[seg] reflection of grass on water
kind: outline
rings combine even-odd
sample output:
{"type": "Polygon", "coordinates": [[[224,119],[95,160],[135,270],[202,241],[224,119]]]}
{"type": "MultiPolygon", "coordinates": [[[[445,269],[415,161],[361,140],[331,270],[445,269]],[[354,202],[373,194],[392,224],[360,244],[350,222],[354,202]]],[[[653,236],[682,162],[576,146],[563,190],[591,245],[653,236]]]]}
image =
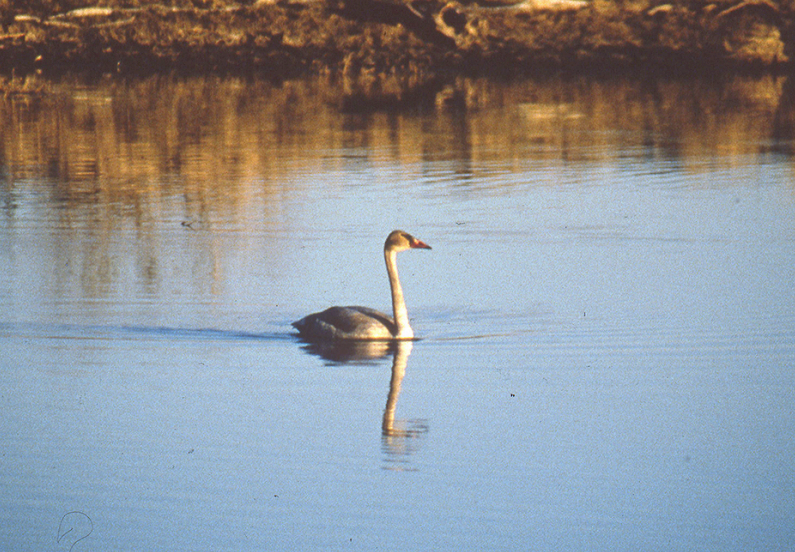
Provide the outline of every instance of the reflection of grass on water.
{"type": "MultiPolygon", "coordinates": [[[[333,78],[304,79],[277,84],[243,79],[151,77],[120,84],[110,79],[76,90],[70,83],[59,84],[34,76],[0,79],[0,148],[11,180],[52,177],[99,192],[108,200],[137,206],[143,196],[160,194],[170,187],[217,212],[238,211],[253,200],[247,181],[262,180],[258,194],[281,196],[287,183],[296,181],[295,167],[283,159],[301,158],[300,171],[332,171],[340,168],[323,154],[329,149],[364,146],[373,151],[391,151],[392,161],[409,166],[429,158],[445,158],[456,145],[459,117],[466,114],[468,139],[482,146],[475,155],[494,155],[497,162],[525,158],[528,139],[543,144],[536,156],[555,158],[564,155],[576,163],[580,139],[587,146],[606,128],[627,130],[630,136],[680,136],[669,155],[699,158],[720,143],[724,152],[737,148],[738,159],[755,142],[767,142],[774,120],[783,139],[793,135],[793,86],[778,78],[731,77],[722,82],[662,80],[652,83],[627,80],[553,79],[533,82],[495,83],[487,79],[459,79],[414,101],[426,112],[439,111],[436,132],[452,140],[430,140],[422,118],[407,116],[395,128],[373,112],[363,114],[367,133],[349,133],[344,122],[360,118],[360,114],[343,115],[350,92],[333,78]],[[461,106],[450,108],[444,104],[449,97],[460,98],[461,106]],[[224,193],[212,192],[222,182],[224,193]]],[[[200,228],[208,213],[186,213],[184,220],[199,221],[193,228],[200,228]]],[[[74,192],[74,201],[83,202],[90,196],[74,192]]],[[[602,148],[600,155],[610,155],[611,150],[602,148]]]]}
{"type": "Polygon", "coordinates": [[[461,97],[463,105],[451,110],[432,98],[422,110],[340,114],[340,88],[323,77],[275,83],[239,78],[154,76],[142,79],[55,82],[31,76],[13,79],[12,87],[27,90],[46,88],[47,94],[0,94],[0,156],[3,160],[0,211],[22,233],[27,221],[51,211],[70,237],[51,247],[61,281],[77,281],[86,296],[99,297],[126,289],[132,273],[146,290],[177,282],[179,294],[188,289],[223,289],[234,266],[267,273],[270,257],[284,256],[282,241],[269,236],[294,231],[292,217],[306,217],[303,205],[316,185],[324,187],[328,205],[338,205],[337,199],[372,192],[383,198],[389,188],[431,184],[454,201],[492,195],[511,197],[514,188],[588,184],[590,166],[631,172],[645,154],[667,159],[673,173],[758,163],[761,147],[791,148],[795,127],[795,89],[784,79],[733,76],[718,84],[710,79],[641,81],[626,79],[561,78],[497,83],[486,78],[456,80],[438,95],[461,97]],[[174,237],[167,250],[181,252],[177,260],[159,255],[165,235],[174,237]],[[371,182],[348,178],[362,169],[374,175],[371,182]],[[450,171],[449,185],[434,179],[450,171]],[[259,234],[246,234],[248,228],[263,229],[259,234]],[[424,180],[403,177],[421,173],[424,180]]]}
{"type": "Polygon", "coordinates": [[[511,73],[548,68],[588,69],[624,67],[675,70],[734,65],[771,68],[790,63],[793,47],[795,0],[679,0],[671,3],[660,0],[582,0],[466,1],[426,0],[409,4],[398,0],[269,0],[230,2],[224,0],[143,2],[139,1],[56,1],[13,2],[0,0],[0,69],[22,71],[37,69],[112,72],[150,72],[164,69],[194,72],[261,71],[274,78],[307,73],[339,72],[353,78],[373,81],[401,74],[424,82],[441,74],[477,71],[511,73]]]}

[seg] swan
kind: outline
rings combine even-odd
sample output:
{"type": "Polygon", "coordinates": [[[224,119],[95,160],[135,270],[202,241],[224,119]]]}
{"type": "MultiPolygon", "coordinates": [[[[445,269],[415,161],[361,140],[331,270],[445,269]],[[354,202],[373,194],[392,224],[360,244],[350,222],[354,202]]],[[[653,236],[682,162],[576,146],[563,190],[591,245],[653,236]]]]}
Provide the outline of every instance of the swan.
{"type": "Polygon", "coordinates": [[[396,265],[396,254],[409,249],[432,249],[426,243],[401,230],[393,230],[387,238],[384,247],[384,254],[391,291],[394,318],[376,310],[359,306],[333,307],[321,312],[311,314],[291,324],[298,330],[300,337],[309,340],[411,340],[415,336],[410,326],[406,307],[396,265]]]}

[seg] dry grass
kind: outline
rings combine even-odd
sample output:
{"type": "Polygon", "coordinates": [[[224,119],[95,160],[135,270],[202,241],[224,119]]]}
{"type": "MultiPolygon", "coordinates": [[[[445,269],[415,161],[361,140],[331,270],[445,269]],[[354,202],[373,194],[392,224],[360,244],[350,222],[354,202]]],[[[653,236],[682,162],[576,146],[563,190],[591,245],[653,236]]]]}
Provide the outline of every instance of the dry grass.
{"type": "Polygon", "coordinates": [[[429,0],[431,12],[447,11],[464,23],[455,29],[440,23],[439,30],[447,34],[449,43],[434,41],[406,25],[370,17],[365,20],[323,0],[291,4],[289,0],[233,3],[222,0],[167,0],[155,3],[136,0],[34,0],[30,2],[0,0],[0,70],[23,72],[34,70],[129,71],[260,71],[277,77],[300,73],[336,72],[368,79],[410,75],[432,76],[444,72],[494,71],[515,73],[542,68],[584,70],[625,68],[698,69],[706,67],[752,67],[778,70],[791,67],[793,57],[795,0],[699,1],[593,0],[581,9],[527,10],[517,6],[498,9],[429,0]]]}

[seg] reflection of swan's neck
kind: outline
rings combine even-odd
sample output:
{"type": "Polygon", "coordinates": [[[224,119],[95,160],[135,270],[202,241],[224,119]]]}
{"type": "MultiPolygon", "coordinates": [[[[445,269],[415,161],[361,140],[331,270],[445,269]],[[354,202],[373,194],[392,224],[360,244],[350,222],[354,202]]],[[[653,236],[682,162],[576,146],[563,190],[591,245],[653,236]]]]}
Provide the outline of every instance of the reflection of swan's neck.
{"type": "Polygon", "coordinates": [[[396,263],[397,252],[395,250],[385,249],[384,253],[391,290],[393,307],[394,318],[396,326],[396,332],[395,337],[401,339],[409,339],[413,338],[413,332],[410,326],[406,307],[402,289],[399,279],[396,263]]]}
{"type": "Polygon", "coordinates": [[[394,419],[398,398],[400,394],[402,381],[404,377],[408,357],[412,349],[412,342],[399,342],[397,346],[393,360],[392,372],[388,397],[383,416],[382,423],[382,431],[385,436],[395,436],[394,419]]]}

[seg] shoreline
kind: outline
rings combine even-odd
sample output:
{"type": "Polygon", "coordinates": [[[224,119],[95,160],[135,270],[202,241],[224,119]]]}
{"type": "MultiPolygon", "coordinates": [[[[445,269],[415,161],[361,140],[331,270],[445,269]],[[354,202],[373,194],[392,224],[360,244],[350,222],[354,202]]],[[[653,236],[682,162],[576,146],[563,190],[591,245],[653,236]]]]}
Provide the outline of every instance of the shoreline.
{"type": "Polygon", "coordinates": [[[267,78],[280,79],[316,74],[332,74],[360,81],[393,79],[420,84],[442,77],[470,75],[516,76],[558,72],[663,74],[735,71],[786,74],[795,69],[795,2],[759,0],[709,3],[692,1],[670,3],[561,0],[527,0],[518,4],[468,3],[425,0],[409,3],[381,0],[265,1],[245,5],[216,2],[208,7],[175,4],[167,5],[80,7],[61,12],[23,12],[4,8],[0,30],[0,73],[8,75],[83,73],[87,74],[216,73],[253,73],[267,78]]]}

